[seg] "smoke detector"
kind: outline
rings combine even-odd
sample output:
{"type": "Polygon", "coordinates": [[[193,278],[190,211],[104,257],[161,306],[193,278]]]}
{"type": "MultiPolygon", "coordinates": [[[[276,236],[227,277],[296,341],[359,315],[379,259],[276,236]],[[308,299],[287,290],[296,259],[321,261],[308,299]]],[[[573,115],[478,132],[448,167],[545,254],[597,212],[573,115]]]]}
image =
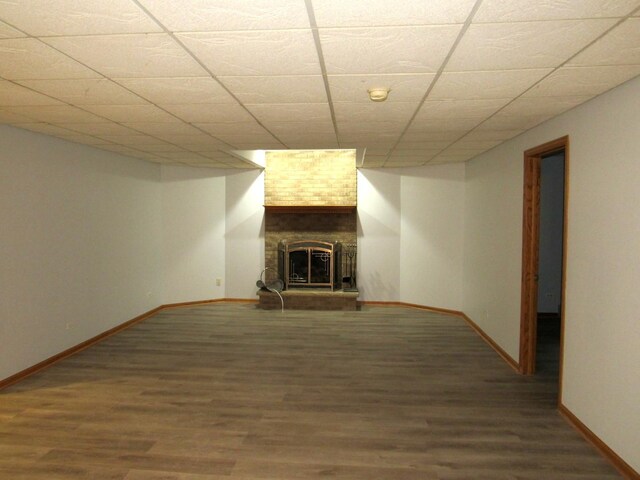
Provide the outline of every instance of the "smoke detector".
{"type": "Polygon", "coordinates": [[[370,100],[376,102],[382,102],[386,100],[391,89],[384,87],[380,88],[372,88],[368,89],[368,92],[370,100]]]}

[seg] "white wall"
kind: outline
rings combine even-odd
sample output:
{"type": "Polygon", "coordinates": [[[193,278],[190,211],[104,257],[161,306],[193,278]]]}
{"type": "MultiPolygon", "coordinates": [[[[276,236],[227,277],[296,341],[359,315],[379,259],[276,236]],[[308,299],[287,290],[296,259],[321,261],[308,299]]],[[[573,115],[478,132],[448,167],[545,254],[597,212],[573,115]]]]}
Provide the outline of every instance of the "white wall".
{"type": "Polygon", "coordinates": [[[437,307],[460,310],[462,297],[464,164],[428,166],[408,169],[358,170],[358,270],[358,283],[361,300],[386,301],[399,301],[437,307]]]}
{"type": "Polygon", "coordinates": [[[253,170],[229,172],[226,178],[226,288],[225,292],[227,298],[257,299],[257,293],[256,283],[264,266],[264,174],[262,170],[253,170]]]}
{"type": "Polygon", "coordinates": [[[637,256],[640,248],[640,189],[637,182],[640,178],[640,77],[543,124],[473,160],[467,167],[466,203],[464,311],[516,359],[518,352],[521,252],[523,156],[525,150],[567,134],[570,135],[567,252],[564,358],[562,401],[581,421],[636,470],[640,471],[640,401],[640,374],[640,329],[637,324],[640,307],[640,263],[637,256]],[[490,316],[486,319],[481,313],[488,308],[490,316]]]}
{"type": "Polygon", "coordinates": [[[382,170],[360,169],[357,176],[358,210],[358,233],[357,285],[360,292],[359,299],[374,301],[400,301],[400,237],[401,177],[398,170],[382,170]]]}
{"type": "Polygon", "coordinates": [[[401,189],[401,234],[400,257],[400,296],[404,302],[457,310],[462,309],[462,287],[464,207],[464,164],[428,166],[402,170],[401,189]]]}
{"type": "Polygon", "coordinates": [[[158,306],[161,302],[160,235],[160,168],[155,165],[7,126],[0,126],[0,223],[2,231],[0,235],[0,336],[2,353],[0,357],[0,379],[5,378],[158,306]]]}
{"type": "Polygon", "coordinates": [[[162,166],[162,266],[164,285],[163,304],[175,303],[224,297],[225,255],[225,170],[179,166],[162,166]],[[216,279],[221,279],[221,286],[216,285],[216,279]]]}

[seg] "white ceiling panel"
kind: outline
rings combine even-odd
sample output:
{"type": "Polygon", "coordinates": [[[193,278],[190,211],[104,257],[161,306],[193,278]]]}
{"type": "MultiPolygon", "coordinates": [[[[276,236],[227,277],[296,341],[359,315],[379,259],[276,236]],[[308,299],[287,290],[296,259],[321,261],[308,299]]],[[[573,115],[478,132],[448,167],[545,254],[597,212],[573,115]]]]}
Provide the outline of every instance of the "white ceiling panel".
{"type": "Polygon", "coordinates": [[[600,20],[574,20],[550,21],[543,24],[536,22],[480,24],[471,24],[447,65],[446,71],[472,71],[522,69],[548,67],[556,67],[580,50],[587,43],[595,39],[615,23],[615,19],[604,19],[600,20]]]}
{"type": "Polygon", "coordinates": [[[481,99],[459,100],[440,100],[426,101],[416,115],[414,122],[419,123],[426,123],[432,120],[446,120],[458,118],[475,119],[481,120],[493,114],[509,102],[510,98],[503,98],[501,99],[481,99]]]}
{"type": "Polygon", "coordinates": [[[341,137],[341,139],[343,135],[347,136],[354,135],[365,135],[370,139],[379,137],[377,135],[387,134],[398,135],[402,132],[406,125],[398,122],[384,121],[386,122],[367,122],[363,123],[341,122],[338,123],[338,131],[341,137]]]}
{"type": "Polygon", "coordinates": [[[114,122],[103,121],[102,123],[59,123],[60,126],[64,128],[88,135],[130,135],[138,133],[114,122]]]}
{"type": "Polygon", "coordinates": [[[108,149],[155,162],[245,168],[252,166],[220,152],[225,149],[342,148],[355,147],[369,151],[365,166],[376,165],[392,168],[412,165],[463,161],[640,74],[640,9],[627,19],[640,0],[527,0],[384,1],[306,0],[110,0],[0,0],[0,121],[91,146],[114,142],[108,149]],[[366,90],[377,87],[391,89],[386,103],[371,103],[366,90]]]}
{"type": "Polygon", "coordinates": [[[615,28],[610,32],[571,60],[568,65],[590,66],[595,65],[636,65],[640,64],[640,18],[630,18],[615,28]]]}
{"type": "Polygon", "coordinates": [[[366,103],[335,102],[334,107],[336,119],[339,124],[354,122],[360,123],[379,122],[395,122],[406,125],[418,107],[418,102],[369,102],[366,103]]]}
{"type": "Polygon", "coordinates": [[[588,96],[597,95],[618,85],[640,74],[640,65],[623,65],[618,66],[574,67],[564,67],[557,70],[524,94],[525,97],[559,96],[576,95],[588,96]]]}
{"type": "Polygon", "coordinates": [[[286,103],[318,103],[327,102],[327,97],[322,75],[298,75],[296,76],[234,76],[220,77],[219,79],[241,102],[249,104],[267,103],[271,104],[286,103]]]}
{"type": "Polygon", "coordinates": [[[137,131],[155,136],[174,135],[193,135],[197,136],[203,132],[184,122],[174,119],[173,121],[167,122],[123,122],[123,125],[137,131]]]}
{"type": "Polygon", "coordinates": [[[435,74],[389,74],[385,75],[329,75],[328,78],[333,102],[349,102],[370,103],[368,89],[373,88],[389,88],[389,96],[385,103],[404,102],[417,102],[422,99],[435,77],[435,74]]]}
{"type": "Polygon", "coordinates": [[[0,80],[0,106],[38,105],[58,105],[62,103],[57,100],[8,81],[0,80]]]}
{"type": "Polygon", "coordinates": [[[57,136],[64,135],[73,135],[74,132],[56,125],[51,124],[42,122],[36,123],[24,123],[20,124],[20,128],[26,129],[32,131],[49,135],[57,136]]]}
{"type": "Polygon", "coordinates": [[[57,123],[73,123],[80,122],[95,123],[104,120],[91,113],[72,106],[64,105],[58,105],[56,106],[30,106],[6,107],[6,110],[17,114],[26,116],[42,122],[57,123]]]}
{"type": "Polygon", "coordinates": [[[51,37],[44,39],[47,43],[108,77],[155,77],[200,76],[206,75],[206,71],[182,48],[168,34],[153,34],[143,35],[135,34],[133,35],[104,35],[69,37],[51,37]]]}
{"type": "Polygon", "coordinates": [[[253,119],[246,109],[237,104],[211,104],[201,103],[199,104],[175,105],[165,105],[162,107],[174,115],[187,122],[193,123],[197,122],[202,123],[228,123],[251,122],[253,119]]]}
{"type": "Polygon", "coordinates": [[[99,75],[72,59],[34,38],[22,38],[0,40],[0,76],[10,80],[25,79],[88,78],[95,78],[99,75]]]}
{"type": "Polygon", "coordinates": [[[0,22],[0,39],[14,38],[18,38],[27,36],[27,35],[1,21],[0,22]]]}
{"type": "Polygon", "coordinates": [[[592,97],[574,96],[557,96],[553,97],[534,97],[520,98],[515,100],[503,109],[500,113],[506,115],[516,116],[533,115],[542,115],[555,116],[584,102],[592,97]]]}
{"type": "Polygon", "coordinates": [[[174,0],[141,0],[141,4],[156,18],[171,31],[194,32],[223,31],[237,30],[309,28],[309,22],[304,0],[253,0],[249,1],[227,0],[182,0],[178,2],[174,0]]]}
{"type": "Polygon", "coordinates": [[[3,1],[0,7],[0,14],[4,20],[33,36],[135,33],[160,32],[161,28],[140,9],[134,2],[127,0],[21,0],[17,1],[3,1]]]}
{"type": "Polygon", "coordinates": [[[438,70],[450,49],[460,30],[460,25],[432,26],[334,29],[320,29],[319,33],[328,75],[334,74],[407,73],[432,73],[438,70]]]}
{"type": "Polygon", "coordinates": [[[57,137],[62,139],[76,143],[94,146],[108,145],[112,143],[96,137],[87,135],[77,134],[58,134],[57,137]]]}
{"type": "Polygon", "coordinates": [[[309,103],[303,104],[287,103],[289,104],[255,104],[247,105],[247,107],[256,117],[261,122],[267,124],[271,122],[300,122],[331,121],[331,114],[327,103],[319,103],[313,104],[309,103]]]}
{"type": "Polygon", "coordinates": [[[73,79],[51,80],[20,80],[19,83],[44,94],[49,95],[69,104],[76,105],[123,105],[146,104],[145,100],[121,87],[109,79],[103,78],[97,79],[73,79]]]}
{"type": "Polygon", "coordinates": [[[555,0],[551,1],[513,0],[484,0],[473,19],[477,23],[520,22],[525,21],[576,19],[620,17],[624,17],[640,5],[639,0],[555,0]]]}
{"type": "Polygon", "coordinates": [[[118,83],[149,101],[159,105],[214,103],[238,103],[216,80],[209,76],[205,77],[184,77],[162,78],[119,78],[115,79],[118,83]]]}
{"type": "Polygon", "coordinates": [[[169,143],[180,146],[188,150],[196,151],[200,149],[211,148],[216,148],[225,147],[224,143],[205,133],[191,134],[179,134],[167,132],[163,134],[155,134],[154,137],[161,139],[169,143]]]}
{"type": "Polygon", "coordinates": [[[529,88],[546,75],[554,70],[550,68],[544,69],[506,70],[467,72],[444,72],[438,79],[429,96],[429,100],[493,99],[500,98],[514,98],[529,88]]]}
{"type": "Polygon", "coordinates": [[[160,122],[174,122],[177,120],[172,115],[154,105],[85,105],[83,108],[101,117],[117,122],[149,122],[153,123],[160,122]]]}
{"type": "Polygon", "coordinates": [[[476,0],[437,1],[395,0],[392,4],[385,0],[369,0],[365,3],[341,0],[313,0],[313,8],[318,27],[385,26],[425,25],[444,24],[460,24],[465,22],[476,0]]]}
{"type": "Polygon", "coordinates": [[[178,38],[209,68],[214,75],[222,76],[316,75],[321,73],[311,30],[275,30],[271,31],[253,31],[214,33],[193,33],[177,34],[178,38]]]}
{"type": "Polygon", "coordinates": [[[250,121],[244,122],[234,122],[212,123],[194,123],[194,126],[199,128],[202,130],[215,136],[225,134],[235,134],[242,131],[244,134],[259,135],[268,135],[269,133],[259,123],[252,119],[250,121]]]}
{"type": "Polygon", "coordinates": [[[156,145],[161,142],[157,139],[148,135],[140,134],[134,134],[132,135],[100,135],[99,137],[112,143],[117,144],[128,146],[137,147],[142,147],[146,145],[156,145]]]}

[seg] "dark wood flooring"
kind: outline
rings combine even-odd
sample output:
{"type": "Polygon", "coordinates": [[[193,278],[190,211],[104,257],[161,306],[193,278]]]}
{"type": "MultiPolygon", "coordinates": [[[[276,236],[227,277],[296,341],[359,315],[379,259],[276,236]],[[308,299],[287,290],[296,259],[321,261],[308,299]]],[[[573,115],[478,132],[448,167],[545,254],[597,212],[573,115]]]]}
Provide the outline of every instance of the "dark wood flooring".
{"type": "Polygon", "coordinates": [[[335,478],[352,480],[463,479],[583,479],[600,480],[621,478],[557,413],[553,375],[522,377],[516,374],[459,318],[412,309],[367,307],[357,312],[262,311],[251,305],[217,304],[209,306],[167,310],[46,370],[0,392],[0,479],[124,479],[128,480],[287,479],[335,478]]]}

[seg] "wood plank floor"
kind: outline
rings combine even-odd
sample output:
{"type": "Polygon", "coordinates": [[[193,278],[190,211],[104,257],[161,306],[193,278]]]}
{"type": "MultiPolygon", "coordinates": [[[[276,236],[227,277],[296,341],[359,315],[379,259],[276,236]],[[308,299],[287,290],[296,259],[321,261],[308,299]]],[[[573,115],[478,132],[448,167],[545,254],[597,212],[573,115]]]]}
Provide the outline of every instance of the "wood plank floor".
{"type": "Polygon", "coordinates": [[[367,307],[357,312],[258,311],[253,305],[219,304],[165,311],[26,380],[0,392],[0,479],[124,479],[128,480],[295,479],[335,478],[352,480],[463,479],[586,479],[601,480],[621,478],[555,411],[557,378],[550,373],[527,379],[516,374],[459,318],[412,309],[367,307]]]}

